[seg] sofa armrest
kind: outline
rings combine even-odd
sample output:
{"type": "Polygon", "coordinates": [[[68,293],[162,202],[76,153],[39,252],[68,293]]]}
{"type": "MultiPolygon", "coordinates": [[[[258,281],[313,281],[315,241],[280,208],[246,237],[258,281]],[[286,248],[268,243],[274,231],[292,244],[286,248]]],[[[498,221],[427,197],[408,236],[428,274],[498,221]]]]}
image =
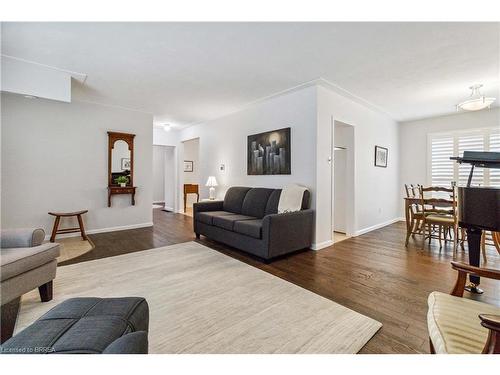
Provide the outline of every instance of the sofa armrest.
{"type": "Polygon", "coordinates": [[[263,238],[268,241],[269,253],[269,258],[281,255],[287,253],[290,249],[297,250],[309,247],[312,242],[313,228],[314,210],[309,209],[299,211],[279,214],[272,214],[264,217],[262,226],[263,238]]]}
{"type": "Polygon", "coordinates": [[[33,247],[41,245],[45,237],[45,233],[43,229],[39,228],[27,228],[23,229],[5,229],[0,232],[0,248],[20,248],[33,247]]]}
{"type": "Polygon", "coordinates": [[[200,212],[217,211],[223,210],[223,201],[205,201],[201,202],[195,203],[193,205],[193,216],[200,212]]]}

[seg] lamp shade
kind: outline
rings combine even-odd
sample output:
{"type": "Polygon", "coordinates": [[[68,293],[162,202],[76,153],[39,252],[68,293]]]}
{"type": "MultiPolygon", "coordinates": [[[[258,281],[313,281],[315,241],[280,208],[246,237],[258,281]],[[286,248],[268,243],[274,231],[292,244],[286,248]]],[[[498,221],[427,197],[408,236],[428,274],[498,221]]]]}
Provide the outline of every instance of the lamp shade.
{"type": "Polygon", "coordinates": [[[472,91],[470,96],[468,100],[462,102],[457,105],[457,110],[460,109],[467,111],[474,111],[481,110],[485,108],[489,108],[496,99],[497,98],[487,97],[481,94],[480,90],[483,85],[477,84],[470,87],[471,91],[472,91]]]}
{"type": "Polygon", "coordinates": [[[213,187],[218,186],[215,176],[209,176],[209,177],[206,183],[206,186],[211,187],[213,187]]]}

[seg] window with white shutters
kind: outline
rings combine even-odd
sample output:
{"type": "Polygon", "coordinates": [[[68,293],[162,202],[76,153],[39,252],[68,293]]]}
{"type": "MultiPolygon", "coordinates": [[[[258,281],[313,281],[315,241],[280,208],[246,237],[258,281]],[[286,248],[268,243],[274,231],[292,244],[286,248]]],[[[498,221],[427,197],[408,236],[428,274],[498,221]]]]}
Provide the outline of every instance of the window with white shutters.
{"type": "MultiPolygon", "coordinates": [[[[463,151],[493,151],[500,152],[500,128],[482,129],[434,134],[429,134],[429,183],[434,186],[444,186],[449,187],[453,181],[457,182],[459,186],[466,186],[471,166],[467,164],[460,165],[449,159],[452,156],[463,156],[463,151]]],[[[496,186],[500,187],[500,169],[491,169],[475,168],[472,183],[473,186],[496,186]]]]}

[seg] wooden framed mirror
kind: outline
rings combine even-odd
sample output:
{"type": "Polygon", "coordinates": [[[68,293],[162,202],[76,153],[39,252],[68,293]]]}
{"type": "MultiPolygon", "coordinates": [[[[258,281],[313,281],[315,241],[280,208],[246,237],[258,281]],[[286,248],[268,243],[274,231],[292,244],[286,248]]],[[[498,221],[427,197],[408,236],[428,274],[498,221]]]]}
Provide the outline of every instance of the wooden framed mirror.
{"type": "Polygon", "coordinates": [[[135,187],[133,183],[134,171],[134,140],[135,134],[116,132],[108,132],[108,207],[111,207],[111,196],[114,194],[132,194],[132,205],[135,205],[135,187]]]}

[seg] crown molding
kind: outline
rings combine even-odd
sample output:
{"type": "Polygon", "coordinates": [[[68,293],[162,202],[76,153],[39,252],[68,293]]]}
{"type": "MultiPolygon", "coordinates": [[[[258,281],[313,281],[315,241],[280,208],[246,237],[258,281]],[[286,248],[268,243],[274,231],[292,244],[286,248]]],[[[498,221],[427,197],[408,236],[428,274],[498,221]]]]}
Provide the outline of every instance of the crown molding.
{"type": "Polygon", "coordinates": [[[366,107],[387,117],[394,121],[398,122],[393,116],[382,108],[330,81],[322,77],[317,78],[277,92],[264,96],[239,106],[235,109],[228,112],[222,115],[208,119],[203,121],[199,121],[182,125],[180,131],[194,126],[203,124],[217,120],[246,109],[263,102],[313,86],[321,86],[326,88],[361,105],[366,107]]]}
{"type": "Polygon", "coordinates": [[[0,54],[2,58],[6,58],[22,62],[35,65],[54,70],[66,73],[70,75],[73,78],[84,84],[88,76],[87,74],[68,70],[49,65],[40,63],[33,61],[21,58],[14,56],[4,54],[0,54]]]}

